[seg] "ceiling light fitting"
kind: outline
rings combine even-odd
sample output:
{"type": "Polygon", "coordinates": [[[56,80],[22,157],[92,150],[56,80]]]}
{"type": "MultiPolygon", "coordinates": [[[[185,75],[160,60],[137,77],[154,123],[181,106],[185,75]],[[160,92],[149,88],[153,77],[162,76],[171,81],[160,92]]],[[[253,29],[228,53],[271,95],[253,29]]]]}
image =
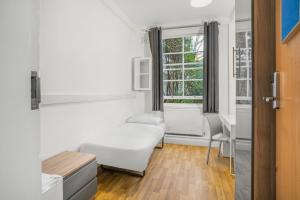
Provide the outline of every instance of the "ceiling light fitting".
{"type": "Polygon", "coordinates": [[[200,7],[204,7],[212,3],[213,0],[191,0],[190,5],[193,7],[199,8],[200,7]]]}

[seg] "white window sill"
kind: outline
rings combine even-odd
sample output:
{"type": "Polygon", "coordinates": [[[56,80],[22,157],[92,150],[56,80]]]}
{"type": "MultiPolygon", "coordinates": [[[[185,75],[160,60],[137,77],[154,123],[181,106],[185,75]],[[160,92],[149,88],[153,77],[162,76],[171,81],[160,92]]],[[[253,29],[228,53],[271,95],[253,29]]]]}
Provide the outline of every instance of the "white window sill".
{"type": "Polygon", "coordinates": [[[195,104],[179,103],[164,103],[164,108],[167,109],[197,109],[202,110],[203,106],[202,104],[195,104]]]}
{"type": "Polygon", "coordinates": [[[251,109],[252,107],[252,105],[250,104],[237,104],[236,107],[237,110],[242,109],[251,109]]]}

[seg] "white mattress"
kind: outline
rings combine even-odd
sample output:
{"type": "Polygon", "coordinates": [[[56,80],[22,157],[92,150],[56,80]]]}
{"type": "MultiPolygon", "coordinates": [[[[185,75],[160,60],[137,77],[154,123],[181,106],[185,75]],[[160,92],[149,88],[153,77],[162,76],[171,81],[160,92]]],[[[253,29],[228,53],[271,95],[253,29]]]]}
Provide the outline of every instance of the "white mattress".
{"type": "Polygon", "coordinates": [[[63,177],[56,175],[50,175],[42,173],[42,200],[63,200],[63,177]]]}
{"type": "Polygon", "coordinates": [[[106,165],[119,168],[142,172],[146,169],[150,157],[155,147],[160,141],[163,137],[165,132],[165,124],[155,125],[132,123],[126,123],[117,129],[109,133],[100,135],[92,141],[86,143],[81,145],[80,150],[82,152],[91,153],[96,155],[98,164],[106,165]]]}

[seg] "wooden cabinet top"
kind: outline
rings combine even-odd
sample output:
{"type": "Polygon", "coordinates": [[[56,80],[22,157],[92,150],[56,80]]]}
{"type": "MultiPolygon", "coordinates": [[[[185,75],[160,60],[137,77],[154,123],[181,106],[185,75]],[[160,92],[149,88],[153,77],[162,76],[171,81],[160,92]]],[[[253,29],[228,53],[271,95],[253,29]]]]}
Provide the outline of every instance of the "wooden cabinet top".
{"type": "Polygon", "coordinates": [[[70,151],[66,151],[61,153],[47,159],[42,162],[42,172],[48,174],[54,174],[59,175],[63,177],[66,177],[70,175],[89,163],[95,160],[96,156],[95,155],[77,152],[70,151]]]}

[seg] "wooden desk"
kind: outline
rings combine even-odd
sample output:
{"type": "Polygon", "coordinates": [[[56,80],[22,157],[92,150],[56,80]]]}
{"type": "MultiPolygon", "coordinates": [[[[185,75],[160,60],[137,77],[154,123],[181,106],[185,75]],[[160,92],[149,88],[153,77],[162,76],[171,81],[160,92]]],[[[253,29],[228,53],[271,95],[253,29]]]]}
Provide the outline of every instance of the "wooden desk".
{"type": "Polygon", "coordinates": [[[82,153],[77,152],[65,151],[46,160],[42,162],[42,172],[48,174],[54,174],[62,176],[64,180],[63,186],[64,200],[87,200],[91,198],[96,193],[97,189],[97,169],[96,156],[94,155],[82,153]]]}

